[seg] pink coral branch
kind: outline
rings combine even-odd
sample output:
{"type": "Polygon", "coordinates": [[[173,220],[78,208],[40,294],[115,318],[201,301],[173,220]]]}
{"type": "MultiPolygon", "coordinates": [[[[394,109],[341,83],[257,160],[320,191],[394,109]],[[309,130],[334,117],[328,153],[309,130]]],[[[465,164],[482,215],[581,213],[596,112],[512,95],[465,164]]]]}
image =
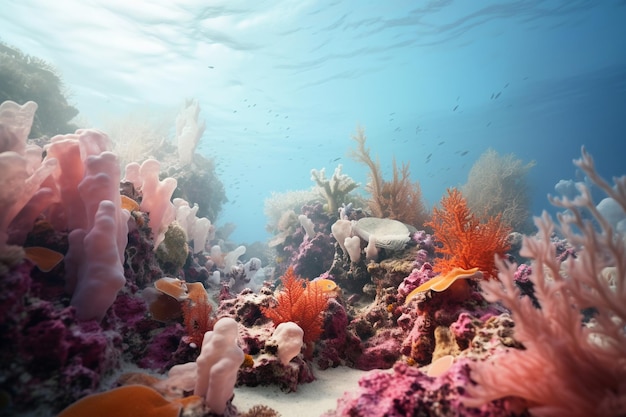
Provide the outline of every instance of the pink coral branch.
{"type": "MultiPolygon", "coordinates": [[[[587,186],[580,186],[581,195],[574,200],[552,199],[555,205],[568,209],[568,213],[558,216],[558,225],[545,213],[534,221],[539,230],[538,238],[525,238],[521,255],[534,259],[530,279],[534,285],[535,295],[542,308],[535,309],[529,297],[521,297],[514,281],[516,266],[498,260],[499,282],[486,282],[481,284],[487,298],[492,301],[500,300],[511,312],[515,322],[515,338],[524,344],[525,350],[512,350],[475,366],[472,376],[479,385],[468,388],[472,399],[466,401],[466,405],[478,405],[491,400],[508,396],[526,398],[531,414],[539,416],[587,416],[592,415],[617,416],[626,414],[626,335],[624,329],[626,322],[625,288],[626,284],[626,252],[623,237],[618,235],[594,205],[587,186]],[[557,259],[554,246],[550,238],[555,229],[577,248],[577,254],[562,262],[557,259]],[[581,309],[593,308],[596,313],[589,323],[583,323],[581,309]],[[598,228],[590,221],[583,219],[582,210],[590,212],[598,228]],[[606,278],[607,270],[611,272],[611,282],[606,278]]],[[[603,182],[596,173],[592,159],[583,149],[582,159],[575,162],[599,186],[626,209],[626,176],[616,179],[614,188],[603,182]]]]}

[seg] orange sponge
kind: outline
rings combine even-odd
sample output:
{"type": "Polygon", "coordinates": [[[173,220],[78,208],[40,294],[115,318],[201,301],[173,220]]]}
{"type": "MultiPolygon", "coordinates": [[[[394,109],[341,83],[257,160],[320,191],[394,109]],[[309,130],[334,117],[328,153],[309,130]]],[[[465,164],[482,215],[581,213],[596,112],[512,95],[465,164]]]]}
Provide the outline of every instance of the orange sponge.
{"type": "Polygon", "coordinates": [[[57,417],[81,417],[85,416],[96,417],[108,417],[112,416],[121,417],[133,417],[137,416],[156,417],[179,417],[182,408],[182,404],[178,402],[171,402],[167,400],[155,390],[146,386],[140,385],[127,385],[104,392],[90,395],[83,398],[72,404],[60,413],[57,417]]]}

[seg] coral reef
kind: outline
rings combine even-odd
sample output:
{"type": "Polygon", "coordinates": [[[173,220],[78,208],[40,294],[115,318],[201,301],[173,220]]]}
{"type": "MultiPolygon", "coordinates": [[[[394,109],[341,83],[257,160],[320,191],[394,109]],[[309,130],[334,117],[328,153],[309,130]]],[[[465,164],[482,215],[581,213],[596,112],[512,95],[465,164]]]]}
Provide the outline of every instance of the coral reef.
{"type": "Polygon", "coordinates": [[[350,416],[354,417],[413,416],[427,415],[432,416],[481,416],[488,417],[520,415],[515,413],[516,409],[514,405],[503,400],[495,404],[490,404],[480,408],[471,408],[464,405],[462,401],[465,393],[465,387],[471,383],[469,361],[463,360],[455,363],[449,370],[439,377],[433,377],[429,376],[421,370],[398,362],[393,368],[393,372],[373,371],[359,381],[359,389],[353,393],[348,393],[341,398],[336,410],[323,414],[323,417],[331,417],[350,416]]]}
{"type": "Polygon", "coordinates": [[[323,170],[311,173],[325,195],[299,194],[286,204],[270,203],[273,257],[270,266],[245,247],[219,238],[212,224],[224,194],[202,196],[217,201],[201,218],[202,204],[191,198],[201,180],[219,188],[213,165],[197,178],[186,173],[201,172],[193,150],[202,131],[194,105],[177,134],[183,146],[179,155],[127,164],[125,180],[120,181],[119,162],[103,132],[87,130],[56,137],[42,148],[27,141],[36,105],[11,103],[0,106],[0,169],[3,173],[0,207],[0,276],[5,287],[0,295],[0,360],[8,365],[0,376],[1,414],[33,414],[37,405],[45,413],[71,417],[85,413],[129,415],[132,405],[141,405],[146,415],[230,416],[277,415],[263,404],[241,414],[232,400],[235,385],[276,385],[288,394],[332,367],[344,366],[373,371],[363,376],[356,391],[346,393],[326,416],[433,416],[624,415],[624,347],[626,243],[619,231],[626,211],[626,176],[608,185],[598,175],[586,151],[576,163],[610,199],[594,206],[588,188],[580,184],[578,197],[552,200],[562,210],[557,225],[546,215],[536,221],[540,234],[521,238],[514,257],[510,253],[509,224],[499,215],[482,219],[457,189],[450,189],[428,223],[418,184],[409,181],[408,165],[393,166],[393,180],[385,181],[366,147],[363,130],[357,131],[355,158],[370,168],[370,210],[376,218],[355,207],[348,194],[357,186],[338,170],[327,180],[323,170]],[[518,266],[508,263],[514,258],[527,263],[518,266]],[[275,283],[273,269],[282,277],[275,283]],[[426,232],[410,225],[430,227],[426,232]],[[171,199],[179,192],[185,199],[171,199]]]}
{"type": "MultiPolygon", "coordinates": [[[[584,415],[620,416],[626,412],[624,385],[626,378],[626,343],[624,329],[626,314],[623,301],[626,294],[626,248],[623,236],[616,233],[611,225],[594,205],[589,188],[583,184],[578,187],[581,195],[573,201],[567,198],[551,200],[555,205],[568,210],[568,214],[559,215],[557,225],[546,213],[534,221],[540,233],[537,238],[525,238],[521,254],[533,260],[528,278],[533,284],[535,297],[541,308],[536,308],[530,298],[521,296],[515,284],[517,267],[499,261],[500,282],[484,283],[482,287],[490,301],[500,300],[510,309],[515,322],[514,337],[523,344],[524,349],[506,351],[492,357],[487,363],[474,366],[472,376],[478,385],[470,387],[469,393],[474,398],[466,404],[481,404],[492,399],[514,396],[526,399],[530,413],[537,416],[584,415]],[[556,255],[556,248],[550,238],[556,230],[577,248],[576,256],[561,260],[556,255]],[[592,213],[596,226],[582,215],[582,209],[592,213]],[[590,321],[584,318],[583,309],[593,309],[590,321]]],[[[616,179],[613,187],[604,181],[596,172],[592,158],[583,148],[581,159],[574,161],[579,168],[626,212],[626,175],[616,179]]]]}

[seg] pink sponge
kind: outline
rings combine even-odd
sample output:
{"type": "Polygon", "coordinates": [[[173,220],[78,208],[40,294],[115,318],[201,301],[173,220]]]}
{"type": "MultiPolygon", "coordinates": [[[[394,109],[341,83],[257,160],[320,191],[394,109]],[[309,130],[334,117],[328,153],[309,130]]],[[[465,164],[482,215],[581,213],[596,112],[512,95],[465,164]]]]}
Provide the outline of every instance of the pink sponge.
{"type": "Polygon", "coordinates": [[[214,414],[224,414],[228,400],[232,397],[237,377],[237,372],[244,359],[244,354],[242,350],[237,344],[237,338],[238,332],[237,323],[234,319],[226,317],[217,321],[213,330],[205,333],[200,354],[197,360],[197,377],[194,394],[204,397],[206,404],[214,414]]]}
{"type": "Polygon", "coordinates": [[[177,181],[173,178],[168,177],[163,180],[159,180],[160,164],[157,160],[152,159],[148,159],[140,165],[135,162],[126,165],[125,180],[133,183],[135,187],[140,189],[142,193],[142,201],[140,207],[142,211],[149,213],[149,225],[152,230],[155,251],[164,238],[169,225],[176,219],[176,210],[171,200],[172,195],[177,186],[177,181]]]}
{"type": "Polygon", "coordinates": [[[103,152],[99,155],[86,158],[84,177],[77,187],[80,201],[75,203],[83,208],[86,225],[72,230],[69,236],[69,249],[65,258],[66,272],[66,289],[72,293],[71,304],[77,309],[77,317],[81,320],[101,320],[115,299],[118,292],[125,284],[123,265],[125,248],[127,243],[128,221],[129,213],[121,208],[119,193],[119,183],[120,173],[116,156],[110,152],[103,152]]]}
{"type": "Polygon", "coordinates": [[[75,261],[79,255],[81,260],[76,266],[77,278],[70,303],[77,309],[77,319],[82,320],[101,320],[109,307],[113,304],[118,292],[125,284],[124,270],[122,264],[119,260],[119,253],[116,239],[117,233],[116,208],[114,202],[104,200],[99,203],[92,228],[88,231],[84,229],[76,229],[69,234],[70,250],[65,260],[75,261]]]}

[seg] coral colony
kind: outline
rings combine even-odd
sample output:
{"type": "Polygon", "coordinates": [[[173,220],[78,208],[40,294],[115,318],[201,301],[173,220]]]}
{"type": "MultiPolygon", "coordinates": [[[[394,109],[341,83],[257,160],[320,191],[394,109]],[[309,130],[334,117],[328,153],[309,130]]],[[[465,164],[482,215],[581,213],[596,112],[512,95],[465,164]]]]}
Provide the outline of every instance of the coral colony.
{"type": "MultiPolygon", "coordinates": [[[[338,167],[329,179],[323,169],[312,170],[313,190],[272,195],[266,202],[271,257],[245,257],[248,248],[231,244],[211,223],[224,197],[211,163],[194,152],[204,128],[196,102],[187,103],[176,122],[176,144],[161,154],[119,165],[128,156],[112,152],[112,140],[103,132],[87,129],[36,141],[28,138],[38,105],[6,101],[0,107],[0,328],[2,372],[0,376],[0,414],[78,416],[275,416],[279,413],[263,404],[239,411],[234,386],[275,384],[283,389],[286,397],[330,367],[344,366],[371,371],[339,399],[335,410],[319,410],[325,416],[626,416],[626,177],[616,178],[611,185],[598,175],[591,156],[584,151],[575,163],[589,178],[575,197],[550,199],[561,211],[555,221],[546,214],[534,220],[538,232],[513,240],[528,211],[518,195],[474,195],[489,190],[470,183],[461,189],[451,188],[431,212],[424,205],[418,183],[410,182],[409,164],[393,165],[393,179],[384,179],[376,158],[371,158],[363,129],[357,129],[352,157],[370,169],[365,195],[355,193],[360,187],[338,167]],[[195,199],[190,191],[206,185],[216,202],[195,199]],[[598,206],[591,200],[591,183],[607,196],[598,206]]],[[[498,178],[498,155],[491,151],[488,164],[474,166],[470,182],[498,178]]],[[[518,163],[515,182],[523,187],[528,166],[518,163]]]]}

